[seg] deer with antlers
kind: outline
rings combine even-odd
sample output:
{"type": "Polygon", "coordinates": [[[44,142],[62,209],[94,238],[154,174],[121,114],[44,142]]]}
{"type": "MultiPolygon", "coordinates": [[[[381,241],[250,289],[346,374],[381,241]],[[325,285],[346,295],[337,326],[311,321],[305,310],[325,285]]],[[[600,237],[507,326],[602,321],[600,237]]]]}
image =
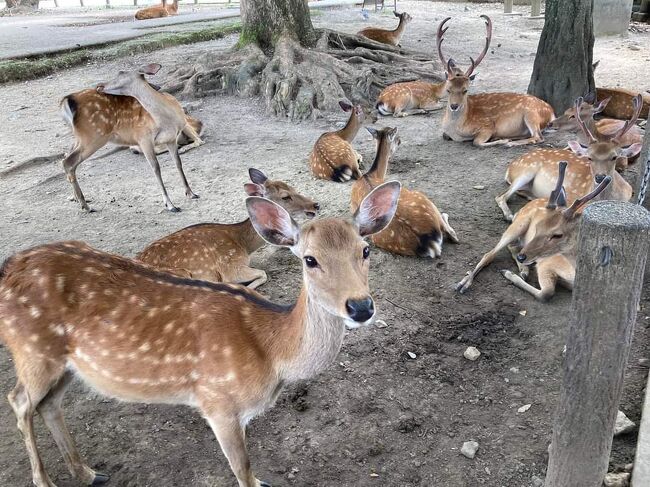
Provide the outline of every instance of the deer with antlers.
{"type": "Polygon", "coordinates": [[[407,25],[411,22],[412,18],[407,12],[400,13],[393,11],[395,17],[399,18],[399,23],[396,29],[392,30],[370,27],[363,29],[356,34],[368,38],[377,42],[397,47],[400,46],[400,40],[403,35],[407,25]]]}
{"type": "Polygon", "coordinates": [[[167,0],[162,0],[162,4],[149,7],[143,8],[139,10],[135,13],[135,20],[143,20],[173,16],[178,14],[178,0],[173,0],[172,4],[170,5],[167,4],[167,0]]]}
{"type": "Polygon", "coordinates": [[[340,182],[344,182],[361,177],[359,165],[362,161],[362,156],[352,147],[351,143],[355,138],[366,119],[370,119],[371,123],[376,122],[376,115],[360,105],[351,105],[346,102],[342,101],[338,103],[345,112],[351,112],[348,121],[344,127],[337,131],[324,133],[318,139],[314,146],[309,158],[309,162],[312,173],[316,178],[340,182]]]}
{"type": "MultiPolygon", "coordinates": [[[[250,218],[239,223],[231,224],[209,223],[190,226],[158,240],[150,244],[135,257],[139,261],[179,276],[215,282],[227,282],[246,285],[253,290],[268,281],[266,271],[250,267],[250,256],[267,242],[257,234],[250,218]]],[[[294,218],[301,217],[314,218],[320,208],[319,204],[297,192],[294,188],[282,181],[268,179],[262,171],[250,167],[249,172],[251,182],[244,185],[247,195],[263,197],[280,205],[294,218]]]]}
{"type": "Polygon", "coordinates": [[[97,391],[124,401],[186,405],[198,409],[209,423],[241,487],[269,486],[254,476],[245,444],[245,427],[250,420],[272,406],[285,383],[311,378],[332,362],[340,350],[346,326],[354,328],[372,323],[376,310],[368,286],[369,248],[363,238],[381,231],[393,219],[400,190],[399,182],[390,182],[374,189],[363,201],[351,221],[333,218],[311,221],[299,227],[286,210],[265,198],[251,197],[245,202],[255,230],[270,244],[287,247],[303,262],[303,286],[296,304],[289,306],[278,305],[243,286],[185,279],[128,259],[93,249],[82,242],[64,242],[39,246],[12,256],[0,269],[0,338],[13,357],[18,382],[8,398],[24,438],[35,487],[55,487],[42,462],[34,434],[33,415],[38,412],[50,430],[73,477],[90,486],[108,481],[108,475],[97,472],[82,459],[66,426],[62,408],[63,395],[75,374],[97,391]]]}
{"type": "MultiPolygon", "coordinates": [[[[378,247],[400,255],[430,257],[435,258],[441,255],[444,235],[458,244],[457,234],[448,222],[448,214],[440,212],[433,202],[421,192],[402,188],[395,216],[390,224],[382,231],[372,236],[371,241],[378,247]]],[[[396,128],[386,127],[380,130],[366,128],[377,141],[377,153],[372,166],[364,176],[354,183],[351,192],[351,210],[355,211],[363,199],[376,187],[385,182],[389,160],[401,143],[396,128]]]]}
{"type": "Polygon", "coordinates": [[[442,124],[444,139],[457,141],[473,141],[474,145],[484,147],[496,145],[518,146],[543,141],[542,131],[554,117],[553,109],[549,104],[532,95],[502,92],[468,95],[469,86],[475,77],[474,71],[482,61],[488,51],[492,35],[492,22],[488,16],[482,15],[486,23],[487,36],[484,49],[475,62],[470,56],[471,65],[467,71],[460,74],[451,59],[445,60],[441,47],[447,27],[444,26],[451,18],[444,19],[438,29],[437,47],[441,61],[446,68],[448,101],[442,124]]]}
{"type": "Polygon", "coordinates": [[[484,268],[490,264],[501,250],[508,248],[519,269],[519,275],[507,270],[502,271],[503,276],[518,287],[528,292],[541,301],[548,301],[554,294],[558,284],[572,290],[575,277],[577,232],[580,215],[584,207],[598,196],[611,183],[611,177],[607,176],[589,193],[577,199],[567,208],[567,203],[562,185],[567,167],[567,163],[563,161],[558,165],[559,175],[555,187],[549,198],[540,198],[527,203],[516,215],[495,247],[483,256],[475,268],[464,277],[456,286],[457,292],[464,293],[468,290],[477,274],[484,268]],[[534,262],[536,266],[539,289],[526,282],[530,267],[534,262]]]}
{"type": "Polygon", "coordinates": [[[137,145],[151,165],[163,195],[163,201],[167,209],[173,212],[180,211],[170,200],[163,182],[156,153],[156,145],[165,145],[175,162],[188,198],[198,198],[191,189],[184,173],[178,149],[178,140],[182,133],[194,141],[186,149],[204,144],[199,135],[189,122],[179,102],[171,95],[159,92],[145,80],[144,75],[154,75],[162,66],[158,64],[149,64],[136,71],[120,71],[116,78],[108,82],[99,84],[95,90],[87,90],[66,96],[61,102],[62,115],[65,121],[71,125],[75,141],[73,148],[61,163],[74,190],[75,199],[80,203],[83,210],[90,210],[76,178],[76,170],[79,165],[108,143],[124,146],[137,145]]]}

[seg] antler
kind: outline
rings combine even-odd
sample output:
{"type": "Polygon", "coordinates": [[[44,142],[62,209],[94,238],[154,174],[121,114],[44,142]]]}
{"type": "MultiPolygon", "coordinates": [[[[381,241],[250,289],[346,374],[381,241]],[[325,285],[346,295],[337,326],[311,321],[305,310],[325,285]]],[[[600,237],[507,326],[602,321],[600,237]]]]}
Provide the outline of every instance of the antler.
{"type": "Polygon", "coordinates": [[[555,189],[551,193],[549,197],[548,203],[546,207],[549,209],[556,209],[559,203],[560,205],[567,204],[564,197],[564,193],[563,182],[565,177],[566,169],[568,164],[567,161],[559,161],[559,173],[558,178],[555,189]],[[559,201],[562,196],[563,201],[561,202],[559,201]]]}
{"type": "Polygon", "coordinates": [[[596,188],[586,195],[580,198],[576,199],[570,207],[563,211],[564,216],[569,219],[573,217],[581,207],[596,197],[609,185],[612,180],[612,176],[606,176],[596,188]]]}
{"type": "Polygon", "coordinates": [[[615,140],[619,140],[627,131],[629,131],[636,122],[640,114],[643,104],[643,99],[641,94],[639,94],[633,98],[633,104],[634,112],[632,118],[624,124],[620,131],[611,139],[615,140]]]}
{"type": "Polygon", "coordinates": [[[585,124],[581,117],[580,112],[583,101],[583,97],[578,97],[575,101],[575,106],[576,120],[579,126],[590,142],[597,142],[597,139],[591,132],[585,124]]]}
{"type": "Polygon", "coordinates": [[[452,17],[447,17],[439,24],[437,32],[437,48],[439,57],[441,62],[447,71],[448,75],[452,75],[450,63],[454,64],[452,58],[448,61],[444,58],[441,47],[444,35],[449,28],[444,26],[452,17]]]}
{"type": "Polygon", "coordinates": [[[479,56],[476,61],[470,56],[471,66],[465,74],[468,78],[473,72],[475,68],[479,65],[487,53],[491,42],[492,34],[492,22],[490,18],[486,15],[479,16],[484,19],[486,23],[486,42],[483,51],[479,56]]]}

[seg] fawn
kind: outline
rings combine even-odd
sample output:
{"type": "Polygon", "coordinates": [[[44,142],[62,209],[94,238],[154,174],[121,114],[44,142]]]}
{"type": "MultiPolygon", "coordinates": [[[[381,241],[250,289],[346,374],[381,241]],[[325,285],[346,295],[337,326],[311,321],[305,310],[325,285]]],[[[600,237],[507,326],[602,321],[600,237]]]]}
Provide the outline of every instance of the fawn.
{"type": "Polygon", "coordinates": [[[361,177],[359,166],[362,160],[362,156],[354,150],[351,144],[366,119],[370,118],[371,123],[376,122],[376,116],[360,105],[353,106],[341,100],[339,104],[344,111],[351,113],[346,126],[338,131],[323,133],[315,144],[309,159],[310,166],[312,173],[316,178],[330,180],[337,182],[344,182],[361,177]]]}
{"type": "Polygon", "coordinates": [[[204,144],[199,135],[187,121],[186,116],[180,104],[172,95],[160,93],[143,78],[145,74],[153,75],[162,67],[158,64],[149,64],[136,71],[120,71],[117,77],[109,82],[98,85],[96,91],[87,90],[66,96],[61,102],[63,119],[71,125],[75,139],[74,147],[61,163],[73,188],[76,200],[80,203],[83,210],[90,210],[76,178],[76,168],[84,161],[109,142],[124,146],[137,145],[150,163],[163,194],[163,201],[167,209],[173,212],[180,211],[170,200],[162,179],[155,149],[156,145],[165,145],[174,159],[188,198],[198,198],[191,189],[184,174],[177,141],[180,135],[184,134],[195,141],[187,148],[204,144]]]}
{"type": "Polygon", "coordinates": [[[75,373],[100,393],[126,401],[187,405],[199,410],[209,423],[241,487],[269,486],[254,476],[245,444],[245,424],[273,405],[285,383],[310,378],[332,362],[340,350],[346,325],[353,328],[372,323],[376,311],[368,286],[369,250],[364,238],[382,230],[391,220],[399,199],[400,183],[390,182],[376,188],[364,199],[351,221],[330,218],[307,222],[300,228],[283,207],[261,197],[249,197],[246,203],[253,226],[268,243],[288,247],[303,263],[303,286],[296,304],[289,306],[274,304],[247,287],[186,279],[162,272],[135,261],[93,249],[82,242],[64,242],[39,246],[16,254],[5,262],[0,271],[0,337],[13,356],[18,383],[8,397],[25,441],[35,487],[55,487],[40,458],[33,427],[33,414],[38,411],[50,430],[74,478],[89,485],[105,482],[109,476],[92,470],[81,457],[64,422],[62,398],[75,373]]]}
{"type": "MultiPolygon", "coordinates": [[[[453,242],[458,243],[457,235],[448,222],[448,215],[440,212],[436,206],[421,192],[402,188],[395,216],[392,221],[383,231],[379,232],[371,237],[372,242],[378,247],[400,255],[428,257],[436,258],[441,255],[443,240],[443,236],[447,235],[453,242]]],[[[351,195],[351,206],[352,212],[358,207],[363,198],[379,185],[384,183],[386,177],[389,159],[397,149],[401,142],[396,128],[387,127],[380,130],[372,128],[366,128],[377,141],[377,153],[372,166],[365,175],[353,184],[351,195]]]]}
{"type": "Polygon", "coordinates": [[[178,0],[173,0],[173,4],[169,5],[168,6],[166,0],[162,0],[162,4],[144,8],[138,10],[135,14],[135,20],[142,20],[158,18],[170,16],[177,15],[178,11],[178,0]]]}
{"type": "Polygon", "coordinates": [[[464,277],[455,287],[461,294],[467,291],[478,273],[493,261],[496,255],[504,248],[508,248],[520,271],[520,276],[508,270],[501,271],[504,277],[520,288],[528,292],[541,301],[546,301],[554,295],[557,283],[571,290],[575,279],[577,231],[580,216],[584,207],[601,193],[611,181],[611,177],[607,176],[588,194],[575,200],[567,209],[562,184],[567,165],[564,161],[559,164],[559,175],[555,188],[548,199],[540,198],[527,203],[516,215],[495,247],[483,256],[475,268],[464,277]],[[526,282],[529,272],[529,266],[536,262],[539,289],[526,282]]]}
{"type": "MultiPolygon", "coordinates": [[[[246,219],[242,222],[233,224],[206,223],[191,226],[164,237],[150,244],[136,256],[136,260],[179,276],[215,282],[228,282],[246,285],[253,290],[267,281],[266,271],[250,267],[250,255],[266,243],[256,232],[250,219],[246,219]]],[[[250,167],[249,174],[252,182],[245,184],[245,190],[249,196],[260,196],[275,202],[287,210],[292,217],[305,216],[310,219],[316,216],[320,206],[309,198],[300,194],[285,182],[270,180],[259,170],[250,167]]]]}
{"type": "Polygon", "coordinates": [[[370,27],[363,29],[356,34],[362,36],[363,36],[377,42],[397,47],[400,46],[400,40],[405,30],[408,23],[411,22],[412,18],[407,12],[400,13],[393,11],[394,15],[399,18],[399,23],[396,29],[392,30],[370,27]]]}

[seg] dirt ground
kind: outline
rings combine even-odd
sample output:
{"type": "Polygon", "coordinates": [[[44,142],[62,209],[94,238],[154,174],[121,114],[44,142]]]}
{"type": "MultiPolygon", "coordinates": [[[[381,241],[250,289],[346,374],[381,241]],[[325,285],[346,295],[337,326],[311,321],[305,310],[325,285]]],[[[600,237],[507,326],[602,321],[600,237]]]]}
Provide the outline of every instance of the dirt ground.
{"type": "MultiPolygon", "coordinates": [[[[528,487],[543,478],[561,377],[562,352],[571,294],[561,289],[549,304],[541,304],[506,282],[497,270],[516,267],[506,252],[478,277],[468,295],[457,295],[452,288],[507,228],[493,197],[504,189],[503,176],[507,162],[528,149],[478,148],[441,140],[441,111],[429,116],[379,120],[377,126],[398,125],[402,141],[390,169],[391,176],[428,194],[449,217],[461,240],[459,245],[445,244],[441,260],[398,257],[376,249],[371,257],[371,288],[386,328],[371,327],[349,332],[337,362],[313,380],[287,387],[274,409],[251,422],[248,435],[249,449],[257,476],[277,486],[345,486],[528,487]],[[476,458],[469,460],[458,453],[463,443],[472,439],[481,443],[476,458]],[[484,353],[476,363],[465,360],[461,354],[471,344],[484,353]],[[517,408],[531,403],[529,411],[519,414],[517,408]]],[[[72,190],[55,162],[0,180],[0,193],[5,208],[0,217],[0,260],[31,245],[63,239],[79,239],[105,250],[131,256],[153,240],[185,226],[200,222],[234,222],[245,218],[243,185],[248,167],[256,167],[295,186],[321,203],[325,215],[347,214],[350,186],[311,179],[306,160],[314,140],[323,132],[345,121],[344,113],[298,125],[268,117],[257,100],[222,97],[194,101],[189,108],[207,124],[207,145],[184,155],[186,173],[200,200],[187,202],[170,157],[162,155],[163,175],[172,199],[183,211],[177,215],[164,211],[157,186],[143,158],[125,153],[81,165],[78,181],[97,213],[85,214],[68,198],[72,190]]],[[[185,407],[127,404],[99,397],[76,384],[66,398],[67,419],[81,450],[93,465],[111,474],[113,486],[231,486],[236,483],[208,426],[197,413],[185,407]]],[[[154,60],[169,68],[205,50],[223,50],[237,41],[233,36],[214,42],[176,48],[101,65],[89,65],[36,81],[0,87],[0,171],[30,157],[66,151],[71,139],[59,117],[57,103],[62,96],[110,76],[116,69],[154,60]]],[[[473,91],[526,90],[542,22],[501,15],[499,5],[405,2],[399,5],[415,17],[401,44],[433,54],[436,23],[449,14],[453,17],[446,49],[460,62],[480,52],[483,36],[479,13],[491,14],[494,22],[493,47],[481,67],[473,91]]],[[[648,88],[650,52],[633,47],[650,44],[650,34],[642,29],[626,36],[596,40],[595,58],[602,60],[596,77],[600,85],[648,88]]],[[[647,370],[638,364],[650,345],[650,295],[645,287],[620,410],[638,422],[647,370]]],[[[0,399],[0,486],[30,486],[29,462],[8,404],[0,399]]],[[[298,296],[301,263],[287,251],[267,247],[254,256],[254,264],[268,272],[270,280],[259,290],[284,304],[298,296]]],[[[58,487],[76,486],[39,419],[36,424],[43,458],[58,487]]],[[[367,24],[356,8],[315,13],[314,23],[353,32],[367,24]]],[[[633,460],[635,432],[615,439],[611,464],[614,470],[633,460]]],[[[14,384],[14,368],[6,350],[0,347],[0,395],[4,398],[14,384]]],[[[361,132],[354,144],[368,162],[375,156],[371,136],[361,132]]],[[[392,14],[370,14],[372,24],[394,25],[392,14]]],[[[562,138],[553,135],[546,143],[562,145],[562,138]]],[[[607,297],[594,300],[594,306],[607,306],[607,297]]]]}

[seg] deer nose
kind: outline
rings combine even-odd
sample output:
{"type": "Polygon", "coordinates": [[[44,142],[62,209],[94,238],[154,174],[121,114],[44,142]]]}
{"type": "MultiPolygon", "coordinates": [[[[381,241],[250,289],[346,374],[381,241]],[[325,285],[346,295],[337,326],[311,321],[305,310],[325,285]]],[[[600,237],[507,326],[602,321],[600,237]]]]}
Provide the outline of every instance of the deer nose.
{"type": "Polygon", "coordinates": [[[458,110],[459,106],[459,104],[450,104],[450,106],[451,110],[455,110],[454,111],[458,110]]]}
{"type": "Polygon", "coordinates": [[[521,253],[516,256],[518,262],[523,263],[527,260],[527,258],[526,254],[521,254],[521,253]]]}
{"type": "Polygon", "coordinates": [[[606,175],[602,174],[599,174],[595,176],[595,180],[597,184],[599,184],[605,179],[606,175]]]}
{"type": "Polygon", "coordinates": [[[362,299],[348,299],[346,302],[346,310],[350,318],[356,322],[360,322],[360,323],[368,321],[374,314],[374,301],[370,296],[362,299]]]}
{"type": "Polygon", "coordinates": [[[313,208],[318,211],[319,209],[320,211],[320,204],[316,202],[316,203],[313,204],[313,208]]]}

